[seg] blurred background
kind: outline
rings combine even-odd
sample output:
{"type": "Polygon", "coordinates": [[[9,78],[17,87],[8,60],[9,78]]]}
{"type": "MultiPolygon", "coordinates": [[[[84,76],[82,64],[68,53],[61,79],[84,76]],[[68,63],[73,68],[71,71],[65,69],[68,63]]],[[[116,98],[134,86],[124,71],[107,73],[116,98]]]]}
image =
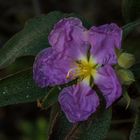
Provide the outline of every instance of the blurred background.
{"type": "Polygon", "coordinates": [[[95,24],[103,24],[107,22],[116,22],[121,25],[122,23],[123,25],[122,14],[122,10],[121,8],[122,0],[109,0],[105,2],[102,0],[19,0],[11,0],[13,1],[5,0],[0,0],[0,7],[1,11],[0,16],[1,14],[0,27],[0,32],[1,44],[5,42],[8,39],[15,33],[21,30],[28,19],[35,17],[40,15],[49,13],[51,11],[58,10],[64,12],[74,12],[78,13],[86,18],[90,20],[95,24]]]}
{"type": "MultiPolygon", "coordinates": [[[[99,25],[114,22],[121,26],[125,25],[127,20],[122,16],[124,15],[123,10],[123,0],[106,0],[108,1],[100,0],[0,0],[0,47],[2,47],[5,43],[8,40],[16,33],[22,29],[23,29],[25,22],[29,19],[42,15],[46,14],[52,11],[57,10],[68,13],[74,12],[79,14],[83,16],[88,20],[95,25],[99,25]]],[[[36,103],[30,103],[26,104],[11,105],[0,108],[0,140],[46,140],[48,125],[49,111],[47,112],[38,108],[36,103]]],[[[127,140],[134,121],[135,103],[132,98],[132,103],[130,107],[126,111],[126,105],[124,100],[119,101],[118,103],[113,105],[113,113],[112,124],[108,135],[106,140],[127,140]]],[[[140,27],[133,31],[129,36],[123,43],[123,48],[128,52],[134,53],[138,63],[140,52],[140,27]]],[[[13,64],[7,68],[0,71],[0,78],[4,76],[8,73],[12,73],[17,71],[22,68],[27,66],[32,65],[34,58],[31,57],[27,58],[20,58],[13,64]]],[[[135,94],[139,96],[139,91],[135,91],[132,86],[129,91],[132,97],[136,97],[135,94]]]]}

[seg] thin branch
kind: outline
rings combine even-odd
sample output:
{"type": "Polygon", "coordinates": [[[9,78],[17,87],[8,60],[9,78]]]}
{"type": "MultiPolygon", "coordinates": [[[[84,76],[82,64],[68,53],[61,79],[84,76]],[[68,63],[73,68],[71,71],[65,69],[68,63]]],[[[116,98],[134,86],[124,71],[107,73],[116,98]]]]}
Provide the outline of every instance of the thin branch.
{"type": "Polygon", "coordinates": [[[69,135],[65,135],[67,136],[63,139],[65,140],[70,140],[71,137],[77,128],[78,128],[79,124],[77,123],[78,124],[74,124],[73,128],[71,130],[68,134],[69,135]]]}

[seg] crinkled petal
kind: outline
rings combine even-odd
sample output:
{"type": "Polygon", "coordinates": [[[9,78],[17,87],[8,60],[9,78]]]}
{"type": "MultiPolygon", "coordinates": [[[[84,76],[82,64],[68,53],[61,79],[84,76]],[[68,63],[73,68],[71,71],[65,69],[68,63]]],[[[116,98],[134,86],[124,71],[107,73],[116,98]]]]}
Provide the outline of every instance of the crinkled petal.
{"type": "Polygon", "coordinates": [[[80,20],[80,19],[72,17],[68,17],[70,18],[65,18],[61,20],[55,25],[48,38],[50,44],[55,50],[59,52],[63,52],[67,53],[67,56],[77,57],[77,54],[83,53],[84,54],[86,53],[87,45],[87,41],[86,43],[85,38],[84,31],[86,30],[83,26],[81,21],[80,20]]]}
{"type": "Polygon", "coordinates": [[[41,52],[37,56],[33,66],[33,77],[37,84],[41,87],[51,86],[63,84],[68,82],[68,80],[66,78],[67,73],[70,68],[71,63],[71,59],[70,58],[66,56],[62,53],[55,52],[52,48],[49,48],[45,49],[41,52]]]}
{"type": "Polygon", "coordinates": [[[70,87],[64,88],[60,94],[59,97],[59,102],[61,106],[62,109],[66,115],[66,116],[70,122],[75,123],[81,121],[87,120],[90,115],[96,111],[98,106],[99,106],[99,100],[98,96],[97,96],[95,91],[90,88],[89,86],[82,84],[77,84],[79,85],[74,85],[70,87]]]}
{"type": "Polygon", "coordinates": [[[120,49],[121,47],[122,33],[122,29],[117,26],[117,25],[113,23],[111,24],[107,24],[97,27],[93,26],[89,31],[88,37],[91,45],[91,53],[95,59],[96,59],[97,63],[102,64],[116,64],[117,62],[117,57],[115,52],[115,48],[116,48],[120,49]]]}
{"type": "Polygon", "coordinates": [[[109,65],[107,65],[99,69],[97,75],[94,80],[94,81],[97,85],[103,94],[104,98],[105,96],[106,102],[106,107],[108,107],[116,100],[122,95],[122,90],[121,85],[117,77],[115,72],[111,66],[109,65]]]}

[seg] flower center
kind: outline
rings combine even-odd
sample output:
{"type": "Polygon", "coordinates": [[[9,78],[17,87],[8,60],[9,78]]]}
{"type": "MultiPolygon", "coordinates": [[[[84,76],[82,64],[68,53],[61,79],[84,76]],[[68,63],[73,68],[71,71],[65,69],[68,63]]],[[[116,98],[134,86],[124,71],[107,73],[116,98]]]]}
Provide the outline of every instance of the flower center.
{"type": "Polygon", "coordinates": [[[81,81],[82,80],[87,80],[87,78],[89,83],[91,81],[89,81],[92,76],[92,80],[93,78],[96,74],[97,65],[91,57],[88,61],[88,59],[84,57],[83,56],[80,60],[76,61],[74,67],[69,70],[66,77],[67,79],[71,78],[73,79],[77,78],[81,81]]]}

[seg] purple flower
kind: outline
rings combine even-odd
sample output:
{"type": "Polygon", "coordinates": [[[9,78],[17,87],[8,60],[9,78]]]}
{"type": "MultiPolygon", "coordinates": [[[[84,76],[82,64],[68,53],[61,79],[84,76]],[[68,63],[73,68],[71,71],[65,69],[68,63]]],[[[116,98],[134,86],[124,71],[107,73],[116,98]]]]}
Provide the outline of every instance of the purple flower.
{"type": "Polygon", "coordinates": [[[33,70],[33,77],[37,84],[41,87],[52,86],[59,85],[67,83],[72,80],[77,79],[77,84],[70,87],[65,87],[59,95],[59,102],[63,111],[66,115],[69,121],[73,123],[86,120],[90,115],[96,111],[99,105],[99,99],[94,88],[94,84],[96,84],[100,90],[101,90],[106,101],[106,107],[108,107],[117,99],[121,96],[121,86],[112,65],[117,63],[117,57],[115,52],[115,48],[120,48],[121,46],[122,30],[115,24],[108,24],[97,27],[93,27],[88,30],[84,28],[81,21],[76,18],[71,17],[69,18],[65,18],[59,21],[54,27],[49,36],[49,42],[52,47],[44,50],[38,54],[34,63],[33,70]]]}

